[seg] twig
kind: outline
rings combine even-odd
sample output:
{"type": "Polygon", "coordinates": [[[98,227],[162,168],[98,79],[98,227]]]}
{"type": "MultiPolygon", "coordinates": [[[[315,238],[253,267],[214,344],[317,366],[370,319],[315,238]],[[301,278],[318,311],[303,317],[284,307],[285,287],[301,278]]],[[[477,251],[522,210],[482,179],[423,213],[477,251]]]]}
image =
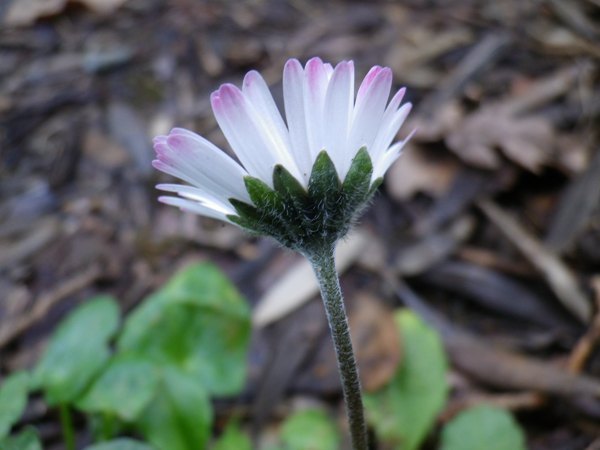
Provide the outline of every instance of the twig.
{"type": "Polygon", "coordinates": [[[399,298],[441,334],[447,351],[455,367],[486,384],[507,389],[516,389],[558,395],[570,398],[582,396],[596,398],[600,397],[600,382],[592,377],[573,374],[554,365],[487,344],[479,338],[459,329],[427,304],[423,299],[401,280],[397,280],[393,275],[388,273],[385,278],[399,298]]]}
{"type": "Polygon", "coordinates": [[[5,245],[0,256],[0,268],[13,264],[27,258],[37,252],[52,240],[53,240],[59,231],[58,221],[53,219],[48,219],[40,222],[33,232],[24,238],[12,244],[5,245]]]}
{"type": "Polygon", "coordinates": [[[478,206],[497,227],[543,275],[565,308],[583,322],[587,323],[591,318],[592,313],[590,304],[586,296],[581,290],[575,277],[564,263],[553,252],[549,250],[533,236],[528,233],[520,224],[495,204],[488,200],[478,202],[478,206]]]}
{"type": "Polygon", "coordinates": [[[433,113],[439,105],[444,103],[456,97],[472,79],[477,77],[485,68],[493,64],[503,53],[508,47],[511,41],[511,37],[507,34],[503,33],[493,33],[488,35],[475,46],[470,51],[455,69],[443,80],[439,89],[422,102],[419,108],[419,115],[429,115],[433,113]]]}
{"type": "Polygon", "coordinates": [[[513,393],[489,395],[481,394],[470,395],[464,398],[451,403],[441,414],[440,419],[444,423],[449,421],[462,411],[478,405],[489,405],[513,411],[536,409],[546,404],[546,399],[544,395],[536,392],[521,392],[517,393],[513,393]]]}
{"type": "Polygon", "coordinates": [[[16,320],[11,326],[7,327],[0,331],[0,347],[1,349],[21,334],[43,319],[51,308],[68,296],[84,288],[96,280],[103,273],[99,265],[93,265],[92,266],[59,285],[51,291],[41,295],[36,301],[34,306],[29,314],[16,320]]]}
{"type": "Polygon", "coordinates": [[[567,367],[571,373],[580,373],[583,371],[586,361],[600,340],[600,276],[597,276],[592,279],[592,285],[594,289],[597,308],[594,318],[588,330],[579,340],[570,355],[567,367]]]}
{"type": "Polygon", "coordinates": [[[560,0],[547,0],[556,14],[562,21],[573,29],[576,33],[589,40],[593,41],[599,38],[599,33],[595,27],[582,11],[578,9],[575,2],[567,2],[560,0]]]}

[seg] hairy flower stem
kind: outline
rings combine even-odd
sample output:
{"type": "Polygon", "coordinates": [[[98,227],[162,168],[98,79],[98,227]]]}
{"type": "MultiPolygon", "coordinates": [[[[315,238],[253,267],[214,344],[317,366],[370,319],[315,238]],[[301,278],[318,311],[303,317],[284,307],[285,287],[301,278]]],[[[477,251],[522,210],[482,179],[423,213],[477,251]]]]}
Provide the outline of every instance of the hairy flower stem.
{"type": "Polygon", "coordinates": [[[351,339],[349,331],[349,327],[338,276],[335,266],[334,253],[334,245],[327,245],[317,250],[305,253],[311,264],[318,280],[336,353],[348,418],[353,448],[355,450],[368,450],[367,431],[364,416],[360,382],[351,339]]]}

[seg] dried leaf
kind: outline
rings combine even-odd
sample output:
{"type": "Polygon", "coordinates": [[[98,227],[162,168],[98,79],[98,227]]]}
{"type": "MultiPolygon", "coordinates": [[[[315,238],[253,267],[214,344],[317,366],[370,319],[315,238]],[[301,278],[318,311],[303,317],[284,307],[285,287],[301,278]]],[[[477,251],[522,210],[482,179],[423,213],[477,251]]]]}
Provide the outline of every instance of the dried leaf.
{"type": "MultiPolygon", "coordinates": [[[[253,318],[254,326],[263,327],[275,321],[288,314],[316,295],[320,291],[310,264],[305,260],[301,260],[264,294],[254,310],[253,318]]],[[[344,272],[359,256],[369,241],[367,232],[356,230],[345,239],[339,243],[336,252],[336,267],[340,273],[344,272]]]]}
{"type": "Polygon", "coordinates": [[[352,340],[355,344],[357,361],[360,368],[360,374],[362,385],[366,391],[374,391],[383,387],[393,377],[400,362],[402,350],[400,337],[391,311],[387,308],[377,299],[365,293],[357,295],[349,314],[349,318],[352,340]]]}
{"type": "Polygon", "coordinates": [[[61,12],[64,8],[68,0],[16,0],[11,3],[4,19],[4,24],[7,26],[25,26],[33,24],[38,18],[54,15],[61,12]]]}
{"type": "Polygon", "coordinates": [[[390,169],[385,179],[387,190],[393,198],[400,201],[409,198],[417,192],[424,192],[436,197],[446,192],[457,174],[459,167],[455,161],[449,159],[439,160],[435,160],[426,157],[420,149],[415,145],[409,142],[402,155],[399,163],[393,165],[390,169]]]}
{"type": "MultiPolygon", "coordinates": [[[[25,26],[34,24],[38,19],[59,14],[63,11],[69,2],[69,0],[16,0],[11,3],[4,20],[4,24],[8,26],[25,26]]],[[[104,14],[108,14],[117,10],[127,0],[76,0],[76,2],[84,5],[94,12],[104,14]]]]}
{"type": "Polygon", "coordinates": [[[485,108],[467,117],[460,127],[450,133],[446,139],[446,145],[465,161],[478,167],[489,169],[497,169],[500,165],[500,160],[495,149],[501,149],[507,157],[532,172],[538,172],[550,159],[555,139],[553,129],[547,121],[539,117],[517,117],[500,108],[485,108]]]}

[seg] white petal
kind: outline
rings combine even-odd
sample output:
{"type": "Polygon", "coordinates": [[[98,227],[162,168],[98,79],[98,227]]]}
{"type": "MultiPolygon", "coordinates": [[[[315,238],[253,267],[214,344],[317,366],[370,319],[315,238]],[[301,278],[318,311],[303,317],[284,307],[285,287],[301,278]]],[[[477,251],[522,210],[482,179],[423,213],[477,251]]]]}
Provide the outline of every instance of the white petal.
{"type": "Polygon", "coordinates": [[[209,189],[216,191],[224,191],[226,195],[245,201],[250,200],[243,179],[248,174],[241,166],[215,145],[193,132],[181,129],[175,129],[167,138],[167,144],[174,155],[184,168],[188,167],[192,171],[201,175],[198,182],[209,189]]]}
{"type": "Polygon", "coordinates": [[[328,83],[328,70],[319,58],[313,58],[307,62],[305,70],[304,86],[303,90],[304,94],[304,105],[308,142],[308,146],[311,157],[311,167],[320,151],[324,149],[324,142],[323,135],[326,125],[324,122],[324,106],[328,83]]]}
{"type": "Polygon", "coordinates": [[[271,181],[273,168],[277,162],[270,152],[267,144],[258,132],[255,123],[249,115],[247,101],[239,89],[227,83],[211,95],[211,102],[214,114],[220,127],[232,148],[249,174],[262,180],[272,185],[271,181]]]}
{"type": "Polygon", "coordinates": [[[274,134],[265,125],[267,119],[260,117],[260,112],[253,106],[239,89],[230,84],[225,84],[216,92],[212,94],[211,101],[216,118],[223,132],[244,166],[250,174],[260,179],[272,187],[273,183],[272,177],[274,166],[281,163],[293,174],[297,175],[298,170],[288,149],[281,146],[274,138],[274,134]]]}
{"type": "Polygon", "coordinates": [[[416,130],[413,130],[404,140],[395,144],[391,146],[377,162],[374,166],[372,180],[373,181],[380,177],[383,177],[392,164],[395,162],[402,153],[403,148],[413,135],[416,130]]]}
{"type": "Polygon", "coordinates": [[[360,103],[364,101],[365,95],[373,82],[376,76],[380,73],[383,68],[379,66],[373,66],[369,71],[363,80],[359,88],[356,99],[356,106],[359,107],[360,103]]]}
{"type": "Polygon", "coordinates": [[[362,146],[366,146],[370,154],[372,149],[372,145],[380,125],[381,120],[387,103],[391,86],[392,78],[391,70],[388,68],[382,68],[377,73],[372,80],[368,84],[366,79],[363,84],[367,83],[367,87],[359,89],[360,98],[358,98],[354,112],[348,150],[355,154],[362,146]]]}
{"type": "Polygon", "coordinates": [[[327,128],[324,133],[324,147],[335,164],[339,177],[343,180],[349,168],[350,162],[354,155],[347,151],[348,132],[352,113],[352,105],[354,93],[354,68],[352,62],[341,62],[336,66],[329,83],[325,100],[325,106],[324,119],[327,128]]]}
{"type": "MultiPolygon", "coordinates": [[[[158,159],[151,162],[155,168],[185,181],[207,192],[215,198],[228,198],[233,197],[248,198],[248,193],[237,190],[227,190],[220,180],[214,181],[206,177],[206,172],[207,168],[198,168],[193,158],[182,157],[182,152],[173,148],[168,145],[167,139],[161,142],[159,139],[154,145],[158,159]]],[[[241,178],[236,176],[237,181],[242,181],[241,178]]]]}
{"type": "Polygon", "coordinates": [[[271,144],[272,152],[276,154],[279,160],[291,173],[297,177],[299,176],[299,171],[292,154],[288,130],[275,103],[266,83],[257,71],[251,71],[244,77],[243,87],[242,91],[248,100],[249,105],[257,112],[252,117],[258,125],[265,140],[271,144]]]}
{"type": "Polygon", "coordinates": [[[200,203],[213,205],[217,209],[225,211],[234,211],[234,210],[226,197],[222,196],[215,196],[203,189],[191,186],[175,184],[157,184],[156,188],[163,191],[175,193],[184,198],[200,203]]]}
{"type": "Polygon", "coordinates": [[[183,210],[191,212],[200,215],[232,223],[226,216],[232,214],[236,214],[235,211],[224,211],[218,207],[216,208],[211,204],[198,203],[194,201],[176,197],[163,196],[158,199],[162,203],[178,207],[183,210]]]}
{"type": "Polygon", "coordinates": [[[381,127],[373,144],[371,154],[372,160],[374,161],[378,160],[389,147],[394,139],[412,108],[412,103],[406,103],[400,109],[393,111],[387,111],[382,120],[381,127]]]}
{"type": "Polygon", "coordinates": [[[291,150],[300,172],[301,178],[300,180],[305,187],[308,185],[308,181],[312,167],[311,154],[309,150],[307,131],[306,118],[304,106],[304,71],[298,60],[294,59],[290,59],[285,65],[283,75],[283,90],[285,111],[287,123],[289,131],[291,150]]]}

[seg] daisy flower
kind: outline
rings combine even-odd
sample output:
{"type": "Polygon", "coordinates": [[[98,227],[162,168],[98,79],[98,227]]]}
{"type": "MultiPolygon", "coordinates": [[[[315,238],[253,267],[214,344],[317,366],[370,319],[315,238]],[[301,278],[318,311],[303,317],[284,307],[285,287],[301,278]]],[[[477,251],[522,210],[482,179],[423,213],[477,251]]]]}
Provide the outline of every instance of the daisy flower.
{"type": "Polygon", "coordinates": [[[368,201],[390,166],[398,158],[407,139],[392,143],[411,108],[411,103],[401,104],[405,90],[401,89],[389,100],[393,74],[389,68],[375,66],[368,73],[355,94],[354,66],[352,61],[342,61],[334,67],[318,58],[311,58],[304,67],[295,58],[286,62],[283,75],[285,122],[264,80],[258,72],[250,71],[245,77],[241,89],[231,84],[224,84],[211,95],[211,104],[218,123],[239,162],[204,138],[188,130],[175,128],[166,136],[157,136],[153,142],[157,157],[153,166],[184,181],[189,185],[161,184],[157,188],[178,195],[160,197],[160,201],[194,213],[233,223],[255,233],[270,235],[286,246],[298,250],[316,239],[337,240],[347,232],[352,221],[368,201]]]}
{"type": "Polygon", "coordinates": [[[345,60],[334,67],[314,57],[304,67],[294,58],[286,63],[283,75],[285,121],[279,112],[265,82],[258,72],[252,71],[245,76],[241,90],[232,84],[222,85],[210,98],[217,121],[239,162],[204,138],[188,130],[175,128],[168,135],[155,137],[154,144],[157,156],[153,166],[184,181],[189,185],[161,184],[157,188],[177,195],[160,197],[160,201],[198,214],[233,223],[252,232],[273,237],[283,245],[304,254],[312,265],[320,287],[337,357],[354,450],[368,450],[368,445],[359,378],[334,259],[334,248],[337,241],[346,234],[353,221],[372,196],[389,167],[399,156],[406,140],[392,143],[412,106],[408,103],[401,106],[404,89],[400,89],[389,101],[392,79],[391,69],[375,66],[370,70],[355,93],[353,63],[345,60]]]}

